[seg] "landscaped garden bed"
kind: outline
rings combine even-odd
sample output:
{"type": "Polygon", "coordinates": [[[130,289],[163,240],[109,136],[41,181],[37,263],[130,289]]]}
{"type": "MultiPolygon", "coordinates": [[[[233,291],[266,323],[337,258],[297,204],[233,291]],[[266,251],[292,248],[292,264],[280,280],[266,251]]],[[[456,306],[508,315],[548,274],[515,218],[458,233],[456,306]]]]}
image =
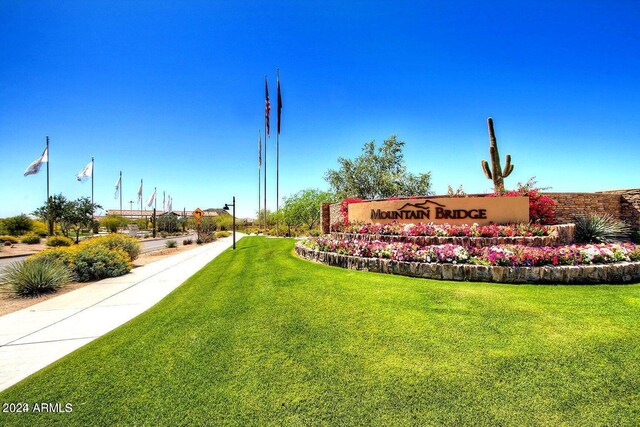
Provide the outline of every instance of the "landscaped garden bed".
{"type": "Polygon", "coordinates": [[[531,247],[548,246],[555,246],[559,243],[557,235],[543,236],[491,237],[448,236],[423,236],[401,235],[371,234],[361,234],[332,232],[331,237],[338,240],[356,240],[365,241],[396,242],[413,244],[421,246],[440,245],[457,245],[465,247],[473,247],[480,248],[491,245],[501,245],[506,244],[519,245],[531,247]]]}
{"type": "Polygon", "coordinates": [[[587,245],[574,245],[554,247],[531,247],[520,245],[496,245],[479,248],[456,245],[441,245],[421,246],[410,243],[339,239],[325,236],[296,244],[296,252],[304,258],[331,265],[352,269],[436,279],[514,283],[624,283],[640,281],[640,248],[632,243],[587,245]]]}
{"type": "Polygon", "coordinates": [[[573,224],[568,224],[547,226],[534,224],[489,225],[481,226],[477,224],[467,225],[437,225],[432,223],[400,224],[395,222],[390,224],[375,224],[357,223],[335,224],[332,228],[331,237],[342,240],[361,240],[391,242],[405,242],[422,246],[451,244],[479,248],[492,245],[514,244],[533,247],[546,246],[556,246],[562,244],[573,243],[573,224]]]}

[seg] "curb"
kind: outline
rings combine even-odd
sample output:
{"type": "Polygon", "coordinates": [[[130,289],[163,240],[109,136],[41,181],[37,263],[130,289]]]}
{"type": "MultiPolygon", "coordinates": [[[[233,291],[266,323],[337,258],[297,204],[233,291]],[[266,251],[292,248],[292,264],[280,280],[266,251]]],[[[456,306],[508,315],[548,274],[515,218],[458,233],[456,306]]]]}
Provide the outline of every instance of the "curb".
{"type": "Polygon", "coordinates": [[[0,260],[5,259],[17,258],[22,257],[26,257],[32,255],[39,252],[33,252],[35,253],[27,254],[19,254],[3,256],[0,255],[0,260]]]}

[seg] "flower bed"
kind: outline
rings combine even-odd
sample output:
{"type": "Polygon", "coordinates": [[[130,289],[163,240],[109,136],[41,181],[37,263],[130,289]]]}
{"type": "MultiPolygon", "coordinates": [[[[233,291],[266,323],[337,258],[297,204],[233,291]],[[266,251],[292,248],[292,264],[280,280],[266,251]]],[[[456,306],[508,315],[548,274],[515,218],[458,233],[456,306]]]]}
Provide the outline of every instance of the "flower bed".
{"type": "Polygon", "coordinates": [[[499,245],[477,248],[451,244],[422,246],[411,243],[340,239],[325,236],[311,239],[305,242],[308,247],[325,252],[332,252],[355,256],[391,259],[397,261],[407,261],[449,263],[465,263],[483,265],[518,266],[571,265],[605,264],[626,261],[640,261],[640,247],[632,243],[610,244],[573,245],[554,247],[530,247],[522,245],[499,245]]]}
{"type": "Polygon", "coordinates": [[[545,246],[555,246],[559,244],[557,235],[546,236],[516,237],[462,237],[428,236],[389,235],[379,234],[367,234],[345,233],[331,232],[331,237],[338,240],[355,240],[366,241],[399,242],[413,244],[420,246],[441,245],[458,245],[466,247],[474,247],[479,248],[494,245],[512,244],[532,247],[545,246]]]}
{"type": "Polygon", "coordinates": [[[543,248],[522,258],[523,252],[509,247],[486,248],[485,260],[459,246],[445,245],[441,247],[410,248],[415,245],[379,243],[379,245],[355,245],[351,253],[348,244],[326,241],[328,251],[320,250],[321,246],[309,247],[301,242],[296,243],[295,252],[303,258],[329,265],[358,270],[402,275],[441,280],[475,281],[509,283],[627,283],[640,281],[639,249],[630,245],[594,245],[557,248],[557,253],[550,258],[551,264],[546,264],[549,260],[548,248],[543,248]],[[529,267],[520,265],[539,265],[529,267]],[[599,262],[611,262],[609,263],[595,264],[599,262]]]}
{"type": "Polygon", "coordinates": [[[414,236],[445,237],[483,237],[487,238],[510,237],[537,237],[552,236],[552,230],[548,227],[535,224],[528,224],[492,225],[481,226],[477,224],[467,225],[456,225],[444,224],[440,225],[431,223],[401,224],[397,222],[387,224],[353,223],[339,224],[334,224],[333,231],[337,232],[354,234],[371,235],[414,236]]]}
{"type": "Polygon", "coordinates": [[[331,236],[337,239],[343,239],[394,242],[406,242],[422,246],[451,244],[469,247],[482,247],[494,245],[511,244],[535,247],[540,246],[554,246],[573,243],[574,224],[564,224],[548,226],[542,226],[535,224],[515,224],[503,226],[496,225],[480,226],[476,224],[459,226],[449,225],[439,225],[430,223],[402,224],[395,222],[390,224],[373,224],[359,223],[335,224],[331,236]]]}

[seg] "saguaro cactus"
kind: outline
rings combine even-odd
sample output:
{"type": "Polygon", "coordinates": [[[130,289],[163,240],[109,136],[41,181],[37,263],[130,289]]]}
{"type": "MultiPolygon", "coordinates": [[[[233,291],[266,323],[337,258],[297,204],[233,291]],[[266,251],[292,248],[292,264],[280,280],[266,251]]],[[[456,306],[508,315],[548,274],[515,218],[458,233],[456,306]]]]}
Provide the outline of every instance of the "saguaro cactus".
{"type": "Polygon", "coordinates": [[[499,154],[493,125],[493,121],[491,117],[487,118],[490,141],[490,146],[489,150],[491,163],[491,168],[486,160],[482,160],[481,163],[483,170],[487,178],[493,180],[495,192],[505,192],[504,183],[504,179],[510,175],[514,167],[511,163],[511,157],[508,153],[506,156],[506,163],[504,169],[501,168],[499,154]]]}

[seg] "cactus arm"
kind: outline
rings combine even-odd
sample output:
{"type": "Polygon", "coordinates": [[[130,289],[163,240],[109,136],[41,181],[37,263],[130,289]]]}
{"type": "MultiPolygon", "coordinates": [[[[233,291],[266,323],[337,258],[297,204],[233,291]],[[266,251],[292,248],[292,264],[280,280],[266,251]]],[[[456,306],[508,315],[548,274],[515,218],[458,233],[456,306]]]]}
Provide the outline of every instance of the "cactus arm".
{"type": "Polygon", "coordinates": [[[514,168],[514,165],[510,165],[510,168],[507,174],[502,177],[508,177],[510,175],[514,168]]]}
{"type": "Polygon", "coordinates": [[[492,179],[492,174],[487,161],[482,159],[481,164],[485,175],[488,179],[492,179]]]}
{"type": "Polygon", "coordinates": [[[506,161],[504,169],[502,174],[503,178],[505,178],[509,176],[513,169],[513,165],[511,163],[511,157],[508,153],[506,156],[506,161]]]}

